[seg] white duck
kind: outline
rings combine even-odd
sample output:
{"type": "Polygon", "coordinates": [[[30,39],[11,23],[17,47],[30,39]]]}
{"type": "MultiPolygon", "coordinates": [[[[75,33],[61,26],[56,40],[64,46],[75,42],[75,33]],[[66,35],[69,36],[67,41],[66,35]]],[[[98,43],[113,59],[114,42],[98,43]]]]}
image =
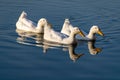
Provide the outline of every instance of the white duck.
{"type": "MultiPolygon", "coordinates": [[[[94,25],[95,26],[92,26],[89,32],[89,34],[85,33],[82,29],[82,33],[83,31],[85,35],[85,37],[82,37],[78,35],[76,35],[76,39],[83,40],[95,40],[96,37],[95,36],[96,33],[102,36],[104,36],[103,32],[101,31],[99,27],[94,25]]],[[[65,21],[62,28],[61,33],[63,33],[69,36],[71,32],[71,30],[73,27],[70,23],[69,19],[65,19],[65,21]]]]}
{"type": "Polygon", "coordinates": [[[48,41],[62,44],[73,44],[76,40],[75,41],[75,36],[76,34],[80,34],[81,36],[85,36],[84,35],[81,30],[77,27],[74,27],[71,31],[70,35],[68,36],[62,33],[58,32],[56,32],[56,31],[52,29],[50,24],[48,24],[45,26],[44,33],[44,39],[48,41]]]}
{"type": "Polygon", "coordinates": [[[20,30],[22,30],[28,32],[40,33],[44,33],[44,29],[43,31],[44,28],[43,28],[46,23],[47,23],[47,19],[43,18],[41,18],[38,22],[38,24],[37,24],[32,21],[28,19],[27,18],[27,13],[23,11],[20,16],[17,22],[16,23],[16,28],[20,30]]]}

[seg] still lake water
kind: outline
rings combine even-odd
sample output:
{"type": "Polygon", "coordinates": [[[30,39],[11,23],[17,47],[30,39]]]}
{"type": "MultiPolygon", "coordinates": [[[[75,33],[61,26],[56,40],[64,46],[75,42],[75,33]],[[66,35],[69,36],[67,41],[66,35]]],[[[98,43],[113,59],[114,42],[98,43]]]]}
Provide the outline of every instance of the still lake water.
{"type": "Polygon", "coordinates": [[[31,0],[27,1],[23,0],[1,0],[0,3],[0,80],[46,80],[50,79],[65,80],[86,80],[90,79],[95,80],[120,80],[120,45],[118,44],[120,41],[120,6],[120,0],[51,0],[53,1],[47,0],[31,0]],[[88,46],[88,42],[82,41],[79,42],[75,49],[74,49],[76,54],[82,53],[85,54],[75,61],[73,61],[70,57],[69,49],[73,48],[69,46],[64,48],[60,46],[56,47],[52,46],[50,48],[47,44],[47,48],[48,48],[46,53],[44,53],[45,44],[41,43],[35,43],[38,42],[34,40],[35,37],[29,37],[24,39],[17,34],[15,25],[19,16],[23,10],[27,12],[28,14],[28,18],[37,23],[38,20],[43,17],[47,18],[49,22],[53,24],[55,30],[60,31],[63,24],[65,18],[69,18],[71,22],[74,26],[78,26],[82,29],[87,32],[89,32],[90,27],[93,25],[98,25],[102,30],[105,35],[105,37],[100,37],[102,36],[97,35],[97,40],[94,45],[96,46],[94,47],[102,48],[102,50],[99,54],[93,55],[90,54],[88,46]]]}

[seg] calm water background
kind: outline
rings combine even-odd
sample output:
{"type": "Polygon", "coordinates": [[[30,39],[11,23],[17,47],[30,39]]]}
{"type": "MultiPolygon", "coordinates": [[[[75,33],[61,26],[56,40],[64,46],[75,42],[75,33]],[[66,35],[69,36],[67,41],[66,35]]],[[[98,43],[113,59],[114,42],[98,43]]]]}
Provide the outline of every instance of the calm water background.
{"type": "MultiPolygon", "coordinates": [[[[15,0],[0,0],[0,80],[46,80],[50,79],[65,80],[79,80],[77,79],[86,80],[90,79],[95,80],[120,80],[120,44],[119,46],[120,38],[120,4],[120,0],[50,0],[15,0]],[[74,26],[78,26],[82,29],[88,32],[91,26],[93,25],[97,25],[101,28],[105,35],[105,37],[103,38],[97,35],[97,40],[95,44],[96,47],[101,47],[102,51],[97,55],[91,55],[88,50],[87,46],[87,42],[84,42],[84,44],[80,43],[75,50],[76,53],[84,53],[84,56],[83,56],[76,61],[74,63],[69,57],[68,51],[65,51],[61,48],[55,49],[57,48],[48,49],[47,54],[43,53],[43,48],[32,45],[19,44],[16,40],[19,37],[17,33],[15,32],[16,28],[15,24],[19,16],[23,10],[27,12],[30,19],[36,22],[42,17],[48,18],[46,19],[53,24],[55,30],[60,31],[63,24],[65,18],[69,18],[71,22],[74,26]]],[[[31,43],[33,42],[28,42],[31,43]]]]}

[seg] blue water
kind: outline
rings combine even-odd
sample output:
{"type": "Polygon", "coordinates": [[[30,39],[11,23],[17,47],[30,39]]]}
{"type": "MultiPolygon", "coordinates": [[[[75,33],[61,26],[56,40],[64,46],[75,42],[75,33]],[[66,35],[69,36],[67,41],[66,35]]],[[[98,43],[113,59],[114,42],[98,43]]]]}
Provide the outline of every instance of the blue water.
{"type": "Polygon", "coordinates": [[[0,3],[0,80],[49,80],[53,79],[62,80],[89,80],[87,79],[94,80],[120,80],[120,47],[119,43],[120,39],[120,25],[119,27],[120,19],[120,0],[50,0],[31,0],[27,1],[23,0],[1,0],[0,3]],[[63,24],[65,18],[69,18],[72,24],[72,25],[77,26],[87,32],[89,32],[90,27],[93,25],[98,25],[101,29],[105,35],[105,37],[100,37],[102,36],[96,35],[97,39],[95,43],[95,47],[103,49],[98,54],[94,55],[90,54],[88,47],[88,42],[84,41],[80,41],[78,45],[75,48],[75,53],[78,54],[85,54],[82,56],[74,61],[70,58],[70,54],[68,49],[70,49],[74,47],[66,46],[62,47],[58,45],[57,47],[47,45],[47,48],[48,48],[46,54],[44,51],[44,46],[46,46],[46,45],[40,42],[37,44],[33,38],[35,38],[35,36],[26,38],[20,37],[16,31],[16,27],[15,25],[17,20],[19,16],[23,10],[27,12],[30,19],[35,22],[37,23],[38,20],[43,17],[47,18],[50,23],[52,23],[54,29],[58,31],[60,31],[63,24]]]}

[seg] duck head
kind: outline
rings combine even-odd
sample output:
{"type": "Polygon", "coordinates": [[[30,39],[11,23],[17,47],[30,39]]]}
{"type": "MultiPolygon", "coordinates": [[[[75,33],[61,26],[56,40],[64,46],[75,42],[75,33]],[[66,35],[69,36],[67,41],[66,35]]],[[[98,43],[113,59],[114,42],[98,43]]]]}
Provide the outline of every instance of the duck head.
{"type": "Polygon", "coordinates": [[[74,27],[73,30],[73,32],[75,35],[78,34],[83,37],[85,37],[85,36],[81,30],[77,27],[74,27]]]}
{"type": "Polygon", "coordinates": [[[47,19],[43,18],[42,18],[38,21],[38,26],[39,24],[42,28],[47,22],[47,19]]]}
{"type": "Polygon", "coordinates": [[[92,26],[91,30],[90,28],[90,33],[91,31],[94,35],[96,33],[102,36],[104,36],[103,32],[101,30],[98,26],[92,26]]]}

